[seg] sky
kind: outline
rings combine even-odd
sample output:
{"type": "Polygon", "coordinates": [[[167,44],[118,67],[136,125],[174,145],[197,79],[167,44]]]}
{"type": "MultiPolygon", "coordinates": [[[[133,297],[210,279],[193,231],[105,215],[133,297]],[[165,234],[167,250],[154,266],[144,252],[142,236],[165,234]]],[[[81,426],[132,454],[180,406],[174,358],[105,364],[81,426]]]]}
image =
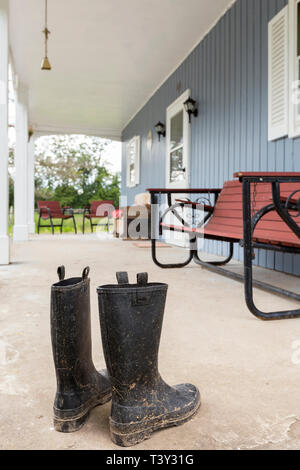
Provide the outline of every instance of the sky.
{"type": "Polygon", "coordinates": [[[109,163],[110,163],[111,167],[111,171],[114,173],[121,172],[121,149],[122,145],[121,142],[111,142],[107,147],[103,156],[104,160],[109,163]]]}

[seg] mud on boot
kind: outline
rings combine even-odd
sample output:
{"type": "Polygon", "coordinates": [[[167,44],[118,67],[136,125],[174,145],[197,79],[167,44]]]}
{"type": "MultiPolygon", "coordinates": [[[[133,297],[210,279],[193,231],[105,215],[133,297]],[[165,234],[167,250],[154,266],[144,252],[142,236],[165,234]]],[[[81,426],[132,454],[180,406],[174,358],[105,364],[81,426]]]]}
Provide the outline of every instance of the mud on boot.
{"type": "Polygon", "coordinates": [[[112,404],[110,422],[110,429],[112,440],[119,446],[132,446],[150,437],[154,431],[164,428],[181,425],[191,419],[200,407],[200,394],[197,388],[190,384],[184,384],[171,387],[164,382],[160,376],[158,369],[158,355],[164,311],[168,285],[159,283],[148,283],[148,275],[144,273],[137,275],[137,284],[129,284],[127,273],[117,273],[118,285],[109,285],[97,287],[102,341],[106,363],[112,386],[112,404]]]}
{"type": "Polygon", "coordinates": [[[95,369],[92,359],[91,324],[90,315],[90,291],[89,268],[85,268],[81,277],[65,279],[65,268],[62,266],[58,268],[59,281],[51,286],[51,334],[53,354],[57,383],[57,390],[54,405],[54,426],[57,431],[64,432],[73,432],[79,430],[85,422],[92,408],[105,403],[111,399],[111,387],[106,371],[100,373],[95,369]]]}

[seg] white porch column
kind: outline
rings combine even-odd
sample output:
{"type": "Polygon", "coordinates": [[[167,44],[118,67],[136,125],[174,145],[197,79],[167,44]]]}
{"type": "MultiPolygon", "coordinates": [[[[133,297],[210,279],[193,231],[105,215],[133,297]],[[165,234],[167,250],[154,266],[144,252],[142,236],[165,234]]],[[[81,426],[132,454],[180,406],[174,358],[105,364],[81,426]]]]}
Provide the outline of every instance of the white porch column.
{"type": "Polygon", "coordinates": [[[8,46],[8,0],[0,0],[0,264],[9,264],[10,257],[9,256],[8,216],[8,46]]]}
{"type": "Polygon", "coordinates": [[[27,202],[28,198],[28,145],[28,127],[27,104],[27,91],[25,87],[19,84],[17,92],[16,107],[16,139],[15,162],[14,200],[14,230],[13,235],[15,241],[24,241],[28,240],[28,206],[27,202]]]}
{"type": "Polygon", "coordinates": [[[28,230],[29,234],[34,234],[35,232],[34,208],[35,186],[34,172],[35,168],[35,157],[34,153],[35,147],[35,140],[33,135],[28,144],[28,166],[27,170],[28,178],[28,198],[27,202],[28,210],[27,216],[28,224],[28,230]]]}

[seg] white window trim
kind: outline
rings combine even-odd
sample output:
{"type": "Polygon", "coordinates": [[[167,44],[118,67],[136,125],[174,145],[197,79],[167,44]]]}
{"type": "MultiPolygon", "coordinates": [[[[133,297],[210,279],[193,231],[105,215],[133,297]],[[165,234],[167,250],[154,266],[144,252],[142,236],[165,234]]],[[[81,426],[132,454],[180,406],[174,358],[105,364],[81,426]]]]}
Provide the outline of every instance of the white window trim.
{"type": "MultiPolygon", "coordinates": [[[[174,109],[178,107],[178,111],[180,111],[180,107],[183,107],[183,103],[189,98],[191,93],[190,89],[188,89],[172,103],[168,107],[166,111],[166,143],[167,141],[166,150],[166,187],[169,188],[175,187],[179,188],[181,184],[177,183],[170,183],[170,175],[169,146],[168,144],[169,140],[171,125],[171,118],[173,115],[174,109]]],[[[189,188],[190,182],[190,125],[188,115],[184,110],[183,132],[185,140],[184,143],[184,150],[186,153],[186,180],[181,187],[189,188]]]]}
{"type": "Polygon", "coordinates": [[[126,148],[126,183],[128,188],[133,188],[139,185],[140,183],[140,136],[135,136],[127,143],[126,148]],[[130,158],[129,149],[134,142],[135,144],[136,149],[135,160],[135,181],[133,182],[130,181],[130,158]]]}

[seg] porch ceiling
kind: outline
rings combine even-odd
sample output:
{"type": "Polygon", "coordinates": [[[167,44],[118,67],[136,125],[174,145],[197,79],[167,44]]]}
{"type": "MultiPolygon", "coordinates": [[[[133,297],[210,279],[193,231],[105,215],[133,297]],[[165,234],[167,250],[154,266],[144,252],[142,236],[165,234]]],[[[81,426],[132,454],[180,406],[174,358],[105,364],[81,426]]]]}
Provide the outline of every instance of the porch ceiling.
{"type": "Polygon", "coordinates": [[[51,72],[41,72],[40,66],[44,51],[43,36],[41,32],[44,27],[44,0],[10,0],[10,43],[13,61],[18,78],[29,89],[29,121],[37,130],[53,132],[78,132],[119,139],[123,128],[170,73],[174,70],[233,1],[229,0],[98,0],[49,0],[48,5],[48,26],[51,32],[49,43],[49,58],[53,68],[51,72]]]}

